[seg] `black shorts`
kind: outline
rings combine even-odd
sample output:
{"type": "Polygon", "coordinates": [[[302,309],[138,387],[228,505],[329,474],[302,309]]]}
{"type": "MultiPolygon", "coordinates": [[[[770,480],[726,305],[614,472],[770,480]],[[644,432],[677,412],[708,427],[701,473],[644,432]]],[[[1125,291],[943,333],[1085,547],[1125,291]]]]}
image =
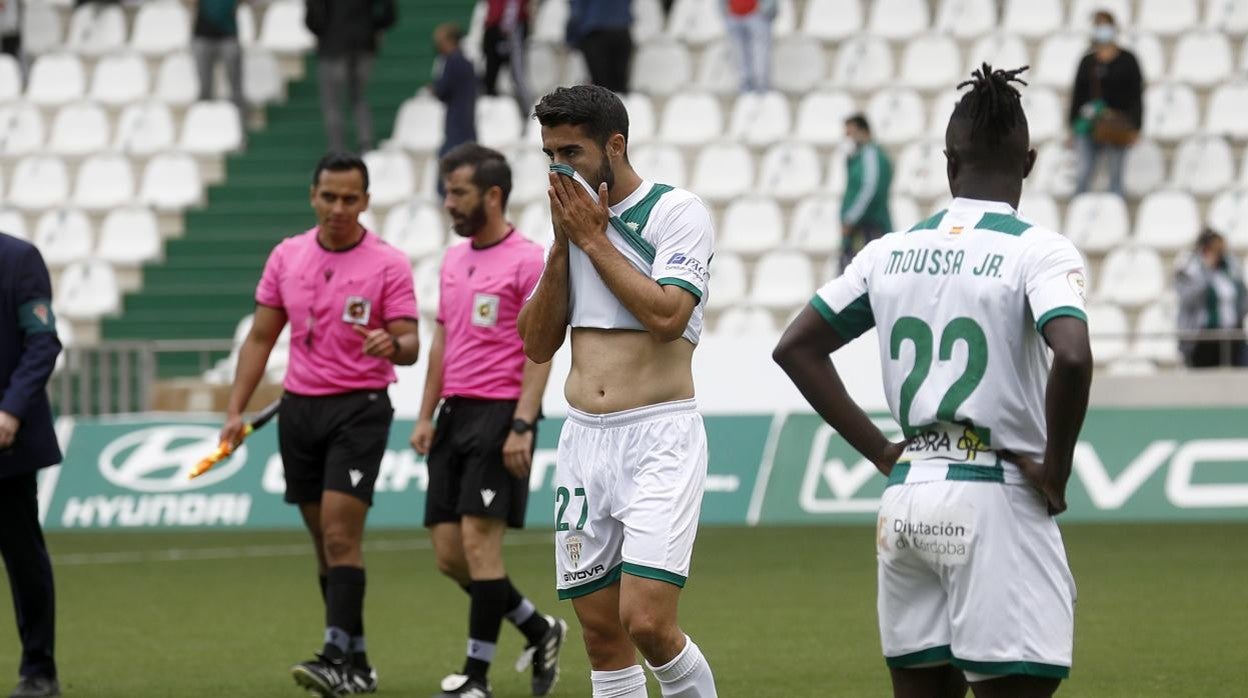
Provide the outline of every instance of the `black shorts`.
{"type": "Polygon", "coordinates": [[[516,401],[502,400],[482,400],[453,397],[445,401],[437,419],[435,434],[427,460],[428,478],[425,518],[425,526],[458,521],[465,515],[504,520],[512,528],[523,528],[529,490],[529,480],[513,477],[504,465],[502,450],[513,424],[516,401]]]}
{"type": "Polygon", "coordinates": [[[386,448],[393,412],[387,392],[383,390],[370,390],[315,397],[286,393],[279,408],[278,437],[286,483],[285,501],[296,504],[319,502],[324,491],[329,490],[350,494],[371,505],[375,483],[386,448]]]}

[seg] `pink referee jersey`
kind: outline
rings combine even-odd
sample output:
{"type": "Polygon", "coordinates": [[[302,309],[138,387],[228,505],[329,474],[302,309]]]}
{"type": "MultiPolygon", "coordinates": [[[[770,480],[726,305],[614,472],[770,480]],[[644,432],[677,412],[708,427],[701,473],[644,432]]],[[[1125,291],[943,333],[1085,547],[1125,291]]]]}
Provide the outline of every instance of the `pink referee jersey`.
{"type": "Polygon", "coordinates": [[[441,269],[439,309],[437,319],[444,327],[443,377],[442,397],[456,396],[483,399],[514,400],[520,397],[524,362],[523,344],[516,327],[517,317],[525,300],[535,286],[544,266],[544,253],[541,246],[527,239],[513,228],[504,239],[487,248],[474,249],[470,240],[447,249],[441,269]]]}
{"type": "Polygon", "coordinates": [[[256,303],[286,311],[292,329],[289,363],[284,384],[285,390],[299,395],[316,396],[383,388],[396,380],[393,364],[387,359],[367,356],[363,350],[363,339],[352,329],[355,324],[374,330],[393,320],[418,317],[410,266],[405,255],[368,230],[357,246],[334,252],[320,246],[316,228],[284,240],[271,252],[256,292],[256,303]]]}

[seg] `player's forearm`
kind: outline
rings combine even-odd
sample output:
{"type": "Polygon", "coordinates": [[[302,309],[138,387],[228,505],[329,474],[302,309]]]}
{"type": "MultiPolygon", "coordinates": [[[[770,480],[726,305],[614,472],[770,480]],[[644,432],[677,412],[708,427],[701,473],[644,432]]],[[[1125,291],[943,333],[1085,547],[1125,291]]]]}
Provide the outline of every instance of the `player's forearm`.
{"type": "Polygon", "coordinates": [[[548,363],[562,345],[567,332],[569,310],[568,255],[566,244],[557,242],[550,255],[544,271],[533,295],[523,308],[517,322],[517,328],[523,342],[526,356],[536,363],[548,363]]]}
{"type": "Polygon", "coordinates": [[[1063,493],[1071,473],[1074,449],[1086,414],[1093,369],[1091,354],[1084,356],[1055,353],[1046,391],[1046,418],[1047,430],[1046,451],[1044,455],[1045,477],[1056,490],[1063,493]]]}
{"type": "Polygon", "coordinates": [[[514,417],[531,423],[535,421],[540,413],[542,400],[551,370],[551,363],[536,363],[526,358],[523,370],[521,394],[515,410],[514,417]]]}
{"type": "Polygon", "coordinates": [[[435,412],[441,397],[443,382],[444,331],[439,323],[430,348],[429,359],[419,416],[423,420],[431,420],[435,412]]]}
{"type": "Polygon", "coordinates": [[[239,416],[244,411],[263,375],[273,344],[258,338],[249,336],[240,347],[238,362],[234,379],[227,405],[227,416],[239,416]]]}
{"type": "Polygon", "coordinates": [[[612,293],[652,336],[663,342],[675,341],[683,335],[688,318],[682,316],[680,304],[675,294],[669,294],[655,280],[640,272],[604,237],[600,242],[587,246],[584,250],[591,260],[603,281],[612,293]]]}

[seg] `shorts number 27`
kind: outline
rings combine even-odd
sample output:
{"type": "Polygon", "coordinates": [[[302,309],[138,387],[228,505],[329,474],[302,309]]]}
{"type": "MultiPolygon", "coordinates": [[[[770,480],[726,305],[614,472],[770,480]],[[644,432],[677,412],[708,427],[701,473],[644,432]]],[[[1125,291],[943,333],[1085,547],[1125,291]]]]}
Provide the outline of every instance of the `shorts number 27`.
{"type": "MultiPolygon", "coordinates": [[[[556,531],[566,531],[570,529],[569,524],[564,521],[564,515],[571,501],[572,496],[567,488],[561,486],[556,489],[556,501],[558,508],[556,519],[556,531]]],[[[588,512],[585,490],[579,487],[574,489],[574,495],[581,499],[581,512],[575,530],[582,530],[587,522],[588,512]]]]}

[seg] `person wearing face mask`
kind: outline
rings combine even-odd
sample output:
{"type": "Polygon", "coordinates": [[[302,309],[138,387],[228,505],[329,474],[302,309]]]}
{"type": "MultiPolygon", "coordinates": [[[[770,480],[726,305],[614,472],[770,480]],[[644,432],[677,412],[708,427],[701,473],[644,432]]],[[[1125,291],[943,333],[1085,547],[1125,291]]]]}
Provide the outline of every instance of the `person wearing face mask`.
{"type": "MultiPolygon", "coordinates": [[[[1248,313],[1248,296],[1238,263],[1226,250],[1225,237],[1207,227],[1199,236],[1193,253],[1180,264],[1174,279],[1179,299],[1178,327],[1180,331],[1215,330],[1237,330],[1243,328],[1243,320],[1248,313]]],[[[1221,366],[1248,366],[1248,347],[1243,340],[1215,340],[1181,341],[1180,348],[1187,365],[1192,368],[1201,368],[1221,366]]]]}
{"type": "Polygon", "coordinates": [[[1093,49],[1081,60],[1074,82],[1068,119],[1074,135],[1073,142],[1078,155],[1076,194],[1090,190],[1097,162],[1103,157],[1108,163],[1111,192],[1123,197],[1123,163],[1126,149],[1136,141],[1143,122],[1143,78],[1138,60],[1133,53],[1116,44],[1117,26],[1112,13],[1101,11],[1094,14],[1093,49]]]}
{"type": "Polygon", "coordinates": [[[845,121],[846,143],[853,148],[846,161],[847,173],[846,187],[841,209],[842,229],[841,269],[845,268],[857,253],[870,242],[893,230],[889,207],[889,193],[892,175],[892,165],[886,154],[873,140],[869,124],[863,115],[857,113],[845,121]]]}

